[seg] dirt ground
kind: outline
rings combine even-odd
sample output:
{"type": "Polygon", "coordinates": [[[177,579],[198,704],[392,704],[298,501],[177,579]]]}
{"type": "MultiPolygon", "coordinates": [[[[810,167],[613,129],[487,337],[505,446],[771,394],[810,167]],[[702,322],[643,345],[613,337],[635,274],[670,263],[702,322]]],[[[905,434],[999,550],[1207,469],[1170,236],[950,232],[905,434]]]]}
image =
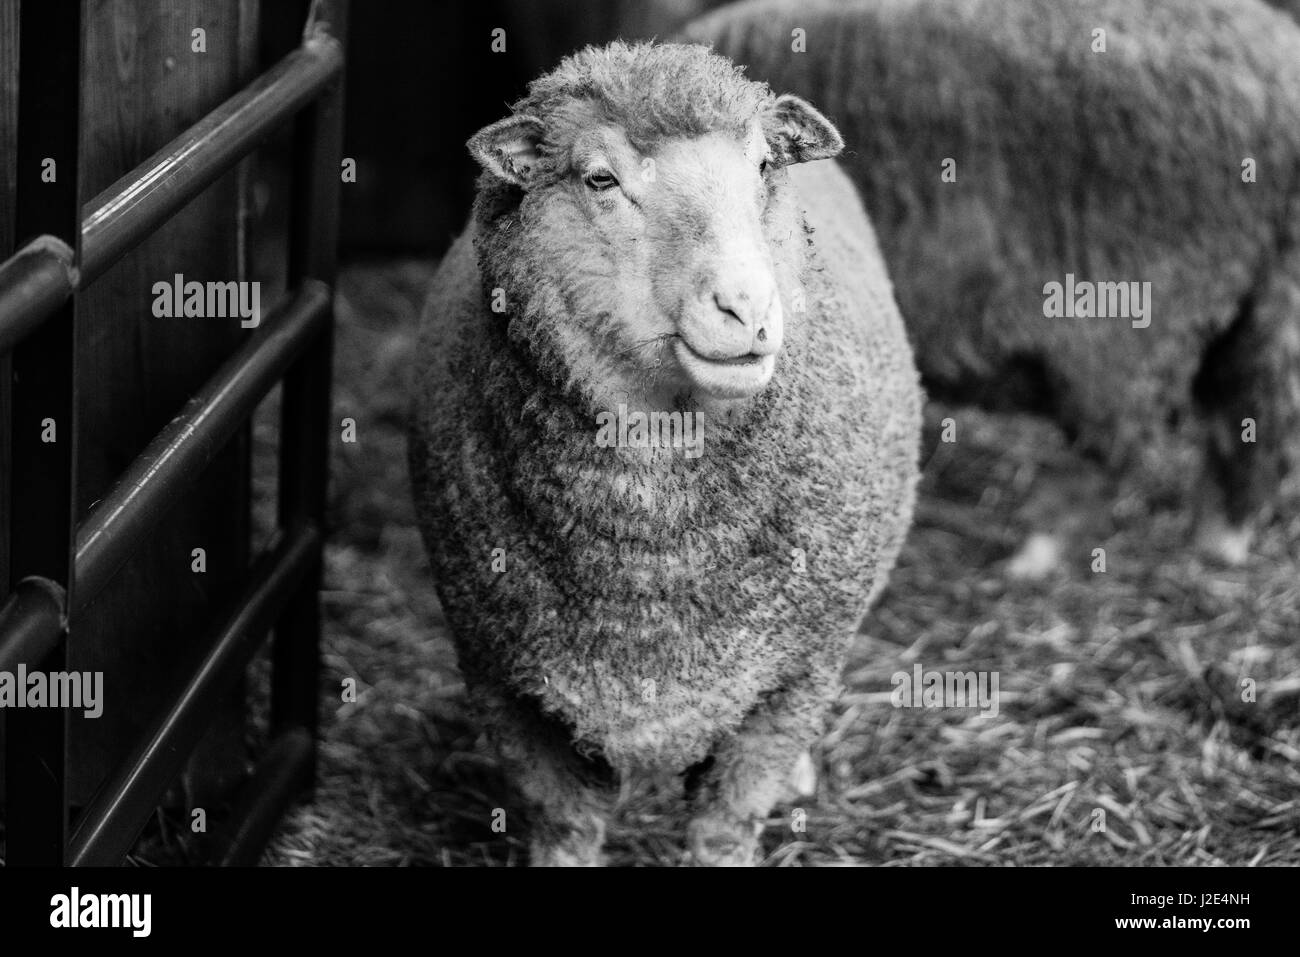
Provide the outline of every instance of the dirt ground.
{"type": "MultiPolygon", "coordinates": [[[[1147,514],[1140,500],[1116,491],[1097,468],[1071,453],[1053,428],[1034,420],[931,407],[919,517],[888,591],[859,633],[827,737],[814,757],[820,777],[815,798],[775,811],[765,831],[766,864],[789,866],[840,864],[1300,864],[1300,513],[1272,521],[1246,566],[1228,571],[1202,562],[1185,546],[1188,520],[1182,513],[1147,514]],[[1005,567],[1019,540],[1045,519],[1031,492],[1069,512],[1079,487],[1103,489],[1086,527],[1075,530],[1061,572],[1039,582],[1011,580],[1005,567]],[[892,708],[890,677],[919,663],[927,670],[998,672],[1000,711],[892,708]],[[958,442],[938,444],[939,421],[950,414],[958,422],[958,442]],[[1106,572],[1091,570],[1096,547],[1106,549],[1106,572]],[[1243,681],[1253,682],[1255,701],[1243,701],[1243,681]]],[[[527,860],[516,800],[463,712],[464,691],[409,503],[404,434],[417,314],[430,263],[353,264],[342,276],[336,368],[335,418],[355,417],[359,441],[335,446],[331,489],[333,530],[327,558],[323,739],[319,784],[314,801],[293,810],[264,858],[276,865],[519,865],[527,860]],[[339,689],[349,676],[357,680],[358,700],[343,703],[339,689]],[[507,809],[505,834],[490,829],[494,808],[507,809]]],[[[628,792],[608,843],[611,864],[655,865],[681,862],[683,821],[668,792],[642,788],[628,792]]]]}

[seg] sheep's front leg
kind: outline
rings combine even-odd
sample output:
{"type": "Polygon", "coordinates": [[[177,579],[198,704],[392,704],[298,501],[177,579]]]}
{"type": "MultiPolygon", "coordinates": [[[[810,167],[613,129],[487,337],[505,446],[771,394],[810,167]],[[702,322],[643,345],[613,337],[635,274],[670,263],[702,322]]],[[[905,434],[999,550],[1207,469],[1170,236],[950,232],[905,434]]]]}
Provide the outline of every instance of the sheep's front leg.
{"type": "Polygon", "coordinates": [[[1277,258],[1269,275],[1252,291],[1234,325],[1205,353],[1194,390],[1208,424],[1206,457],[1214,483],[1203,488],[1202,500],[1198,504],[1198,544],[1201,550],[1229,567],[1248,561],[1255,521],[1263,509],[1276,500],[1280,484],[1298,466],[1295,437],[1300,431],[1300,282],[1300,250],[1292,249],[1277,258]]]}
{"type": "Polygon", "coordinates": [[[530,826],[530,866],[601,866],[606,819],[611,805],[608,766],[584,759],[573,749],[567,729],[541,712],[535,705],[506,696],[476,694],[478,708],[489,737],[507,773],[525,798],[530,826]]]}
{"type": "Polygon", "coordinates": [[[738,732],[713,752],[711,764],[701,772],[694,798],[696,810],[688,828],[688,843],[694,863],[703,866],[753,866],[763,825],[774,805],[790,796],[792,776],[806,754],[824,730],[825,714],[838,689],[838,668],[826,668],[817,675],[808,675],[767,696],[746,718],[738,732]]]}

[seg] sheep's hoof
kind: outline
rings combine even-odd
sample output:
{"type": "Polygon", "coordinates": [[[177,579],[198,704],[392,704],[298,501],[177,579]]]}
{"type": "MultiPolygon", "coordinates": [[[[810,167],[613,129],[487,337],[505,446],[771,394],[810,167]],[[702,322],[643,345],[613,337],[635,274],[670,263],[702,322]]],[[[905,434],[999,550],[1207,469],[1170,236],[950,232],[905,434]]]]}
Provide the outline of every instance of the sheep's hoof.
{"type": "Polygon", "coordinates": [[[1019,550],[1010,560],[1007,566],[1007,575],[1013,579],[1027,581],[1037,581],[1045,579],[1059,568],[1061,547],[1059,539],[1052,535],[1044,533],[1033,533],[1024,543],[1019,550]]]}
{"type": "Polygon", "coordinates": [[[1208,522],[1199,530],[1197,538],[1197,548],[1203,555],[1220,564],[1229,567],[1243,566],[1249,559],[1254,536],[1249,527],[1244,525],[1235,527],[1220,519],[1208,522]]]}
{"type": "Polygon", "coordinates": [[[558,844],[553,843],[533,842],[530,851],[530,867],[604,867],[604,856],[599,845],[577,844],[573,842],[558,844]]]}
{"type": "Polygon", "coordinates": [[[561,825],[534,834],[530,849],[530,865],[534,867],[603,867],[605,863],[602,851],[605,833],[605,823],[600,817],[593,816],[584,818],[580,817],[561,825]]]}
{"type": "Polygon", "coordinates": [[[687,831],[692,861],[695,866],[716,867],[751,867],[755,865],[758,851],[758,836],[761,831],[761,823],[753,823],[712,816],[692,820],[687,831]]]}
{"type": "Polygon", "coordinates": [[[815,766],[810,752],[805,750],[800,754],[792,771],[790,779],[790,787],[795,797],[809,798],[815,796],[817,787],[817,776],[815,766]]]}

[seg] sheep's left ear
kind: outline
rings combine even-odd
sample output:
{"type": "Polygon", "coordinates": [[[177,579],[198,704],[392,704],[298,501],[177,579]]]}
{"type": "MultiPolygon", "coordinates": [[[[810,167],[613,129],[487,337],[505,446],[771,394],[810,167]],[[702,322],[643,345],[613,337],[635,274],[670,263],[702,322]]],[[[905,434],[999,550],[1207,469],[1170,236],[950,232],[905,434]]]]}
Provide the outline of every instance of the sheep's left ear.
{"type": "Polygon", "coordinates": [[[844,149],[844,142],[837,129],[825,116],[801,98],[787,94],[779,97],[765,119],[764,128],[778,166],[834,157],[844,149]]]}
{"type": "Polygon", "coordinates": [[[483,128],[468,141],[467,146],[473,156],[486,171],[516,186],[526,187],[539,157],[538,147],[544,132],[542,122],[527,114],[515,114],[483,128]]]}

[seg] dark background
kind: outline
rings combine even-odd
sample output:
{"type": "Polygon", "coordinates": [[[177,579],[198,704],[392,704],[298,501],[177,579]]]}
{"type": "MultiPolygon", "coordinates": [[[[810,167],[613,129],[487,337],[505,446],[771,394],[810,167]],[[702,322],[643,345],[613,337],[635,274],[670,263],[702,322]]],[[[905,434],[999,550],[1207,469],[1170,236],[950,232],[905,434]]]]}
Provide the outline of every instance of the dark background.
{"type": "Polygon", "coordinates": [[[720,4],[718,0],[452,0],[438,3],[361,2],[352,4],[346,107],[345,153],[357,160],[358,180],[342,189],[342,240],[344,254],[393,252],[440,253],[461,229],[471,200],[476,169],[464,146],[476,130],[508,114],[508,105],[524,94],[528,80],[553,67],[564,55],[588,44],[623,38],[667,37],[690,18],[720,4]],[[492,53],[492,31],[506,30],[506,52],[492,53]]]}

